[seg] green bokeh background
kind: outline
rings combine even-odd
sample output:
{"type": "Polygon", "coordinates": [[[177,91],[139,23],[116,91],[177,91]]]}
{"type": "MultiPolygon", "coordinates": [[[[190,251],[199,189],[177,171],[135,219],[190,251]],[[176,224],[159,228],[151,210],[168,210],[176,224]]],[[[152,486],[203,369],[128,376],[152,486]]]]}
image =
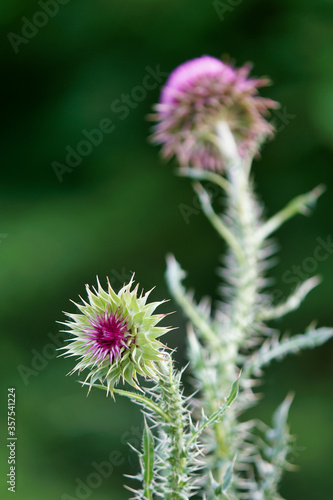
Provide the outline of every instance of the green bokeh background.
{"type": "MultiPolygon", "coordinates": [[[[123,487],[123,474],[136,472],[137,464],[125,441],[138,445],[137,435],[143,422],[137,409],[120,397],[115,404],[96,389],[88,398],[73,377],[65,377],[73,365],[71,359],[56,359],[49,333],[56,335],[63,310],[75,310],[69,299],[84,293],[84,283],[94,283],[97,274],[104,283],[107,274],[117,289],[133,270],[145,290],[157,285],[152,296],[156,301],[169,296],[164,282],[165,256],[170,250],[190,273],[186,284],[195,288],[197,298],[216,289],[218,281],[214,273],[224,247],[200,212],[191,215],[187,224],[179,207],[196,207],[190,183],[173,175],[174,165],[164,164],[147,140],[151,125],[144,119],[159,96],[160,84],[132,107],[126,119],[109,107],[118,99],[142,84],[148,66],[169,73],[178,63],[203,54],[228,55],[239,64],[252,60],[256,76],[270,75],[275,84],[262,92],[282,103],[281,114],[274,117],[279,131],[275,140],[266,145],[254,167],[257,188],[270,216],[292,197],[324,182],[328,189],[310,218],[297,217],[279,232],[281,251],[278,264],[270,273],[275,277],[274,290],[289,293],[291,284],[280,278],[287,269],[295,279],[294,264],[308,277],[308,269],[320,236],[325,240],[332,234],[333,146],[333,0],[225,0],[218,14],[215,2],[200,0],[69,1],[32,37],[17,46],[16,54],[7,33],[21,34],[26,19],[43,23],[38,2],[27,0],[2,0],[0,8],[1,24],[2,93],[0,250],[1,374],[1,498],[11,498],[5,483],[7,471],[6,424],[7,387],[15,386],[17,395],[17,500],[45,500],[85,498],[96,500],[123,500],[131,496],[123,487]],[[95,129],[103,118],[110,118],[116,128],[70,173],[65,173],[60,183],[51,165],[55,160],[64,164],[67,145],[75,148],[84,137],[81,131],[95,129]],[[84,483],[94,470],[93,464],[108,460],[111,452],[117,452],[113,473],[98,486],[76,498],[77,477],[84,483]],[[34,370],[22,377],[25,369],[34,370]]],[[[297,392],[290,415],[291,430],[297,435],[296,461],[300,470],[286,475],[280,491],[287,500],[323,500],[332,498],[332,363],[333,343],[273,365],[267,370],[264,396],[255,413],[266,421],[290,389],[297,392]]],[[[312,265],[325,279],[301,308],[278,325],[284,331],[299,333],[315,318],[319,325],[333,325],[332,303],[333,256],[312,265]]],[[[168,320],[180,328],[168,335],[167,343],[176,348],[179,365],[185,363],[185,322],[179,311],[168,320]]],[[[174,303],[168,303],[163,310],[177,309],[174,303]]]]}

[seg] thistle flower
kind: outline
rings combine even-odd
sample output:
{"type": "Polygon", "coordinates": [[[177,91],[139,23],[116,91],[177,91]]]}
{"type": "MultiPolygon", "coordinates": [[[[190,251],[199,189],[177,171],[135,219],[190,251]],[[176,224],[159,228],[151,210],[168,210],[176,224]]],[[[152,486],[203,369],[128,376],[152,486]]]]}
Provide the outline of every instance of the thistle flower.
{"type": "Polygon", "coordinates": [[[162,145],[162,155],[168,159],[175,155],[182,166],[190,166],[222,172],[224,163],[217,142],[216,126],[222,121],[227,123],[236,141],[239,153],[242,157],[246,156],[247,152],[256,148],[267,137],[273,134],[273,128],[264,117],[268,112],[269,108],[277,107],[277,102],[258,96],[258,88],[269,84],[269,80],[248,78],[250,68],[249,64],[237,69],[215,58],[208,56],[203,56],[184,63],[174,70],[169,77],[161,93],[160,103],[156,105],[156,113],[151,118],[158,122],[152,138],[155,143],[162,145]]]}
{"type": "Polygon", "coordinates": [[[164,359],[163,350],[164,346],[157,338],[169,331],[169,328],[156,326],[165,315],[153,315],[154,310],[163,302],[146,303],[150,292],[138,294],[138,284],[132,291],[133,276],[129,282],[117,293],[113,290],[108,279],[108,288],[107,292],[102,288],[97,278],[98,287],[92,292],[87,284],[86,288],[89,302],[82,300],[83,304],[75,304],[81,310],[79,314],[64,313],[71,319],[63,323],[71,329],[65,331],[75,336],[68,340],[69,344],[62,349],[66,351],[64,355],[77,357],[79,361],[70,374],[87,369],[89,372],[85,380],[89,382],[90,386],[98,379],[107,385],[108,392],[112,390],[121,378],[138,389],[137,375],[152,378],[158,378],[157,362],[164,359]]]}

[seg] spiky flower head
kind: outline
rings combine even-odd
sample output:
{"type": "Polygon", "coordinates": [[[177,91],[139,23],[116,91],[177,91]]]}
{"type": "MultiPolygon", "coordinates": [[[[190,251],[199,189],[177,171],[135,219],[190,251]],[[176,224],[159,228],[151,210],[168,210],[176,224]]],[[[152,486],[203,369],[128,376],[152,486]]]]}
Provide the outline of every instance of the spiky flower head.
{"type": "Polygon", "coordinates": [[[85,381],[91,385],[99,380],[106,385],[111,392],[120,379],[138,388],[137,374],[149,378],[158,378],[158,362],[164,359],[163,344],[157,339],[171,329],[156,326],[165,315],[152,313],[162,302],[146,303],[150,292],[138,294],[138,285],[132,289],[133,281],[133,276],[129,283],[123,286],[117,294],[108,282],[108,291],[103,290],[97,278],[98,286],[91,291],[87,284],[86,288],[88,297],[88,302],[82,299],[82,304],[74,304],[81,310],[79,314],[64,313],[71,319],[63,323],[70,329],[65,331],[73,335],[68,341],[64,355],[77,357],[79,361],[70,373],[89,370],[85,381]]]}
{"type": "Polygon", "coordinates": [[[160,103],[156,107],[157,114],[152,115],[152,119],[158,121],[152,138],[155,143],[162,145],[162,155],[168,159],[175,155],[182,166],[189,166],[221,172],[225,164],[217,143],[216,130],[217,123],[226,122],[234,136],[237,144],[239,154],[243,157],[249,152],[258,147],[265,138],[273,134],[273,127],[265,118],[269,109],[277,107],[277,103],[269,99],[263,98],[258,95],[258,88],[269,84],[269,80],[265,79],[248,78],[251,67],[247,65],[237,69],[213,57],[203,56],[184,63],[174,70],[169,77],[161,93],[160,103]]]}

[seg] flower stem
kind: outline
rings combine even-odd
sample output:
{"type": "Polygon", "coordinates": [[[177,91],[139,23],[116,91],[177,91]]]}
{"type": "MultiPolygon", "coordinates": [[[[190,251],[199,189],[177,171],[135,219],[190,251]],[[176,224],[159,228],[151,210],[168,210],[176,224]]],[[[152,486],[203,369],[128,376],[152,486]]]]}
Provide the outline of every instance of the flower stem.
{"type": "MultiPolygon", "coordinates": [[[[228,268],[232,275],[232,299],[230,303],[230,309],[224,322],[218,329],[221,342],[221,348],[217,350],[216,346],[207,344],[206,348],[209,354],[209,363],[215,373],[215,386],[209,388],[206,382],[204,389],[204,396],[208,409],[216,409],[216,404],[221,398],[234,378],[239,362],[239,350],[251,340],[255,318],[255,312],[258,306],[259,270],[259,254],[261,241],[258,237],[257,229],[259,225],[256,204],[249,181],[249,159],[244,160],[239,157],[233,136],[227,126],[223,125],[217,128],[221,145],[221,152],[225,157],[228,181],[231,187],[228,194],[230,229],[237,244],[230,245],[233,252],[232,260],[228,262],[228,268]],[[241,258],[235,251],[236,246],[242,250],[241,258]]],[[[223,421],[214,425],[214,433],[215,447],[209,464],[214,477],[218,483],[222,484],[224,474],[228,463],[232,461],[239,443],[236,415],[232,408],[223,421]]]]}
{"type": "MultiPolygon", "coordinates": [[[[229,148],[236,153],[234,158],[230,158],[227,162],[227,175],[232,186],[231,195],[229,198],[229,208],[233,222],[234,229],[236,238],[243,251],[244,260],[235,262],[234,268],[235,286],[235,297],[232,304],[232,310],[230,316],[231,328],[233,332],[235,340],[238,345],[243,342],[248,334],[248,330],[254,322],[254,313],[256,306],[259,278],[259,251],[262,240],[258,236],[258,228],[259,224],[254,196],[252,192],[249,180],[249,172],[247,166],[249,161],[241,159],[234,143],[234,148],[229,148]]],[[[228,142],[234,140],[230,130],[226,135],[228,142]]],[[[220,133],[225,132],[225,128],[219,128],[220,133]]],[[[226,139],[221,135],[220,137],[221,143],[226,139]]]]}
{"type": "Polygon", "coordinates": [[[161,398],[161,405],[165,413],[170,417],[170,421],[163,422],[163,430],[166,434],[168,438],[165,443],[168,466],[166,476],[166,490],[163,497],[167,500],[183,500],[188,497],[190,479],[188,462],[189,456],[186,445],[185,427],[187,423],[187,410],[184,408],[183,399],[180,387],[180,374],[174,372],[172,360],[170,356],[165,362],[160,362],[159,366],[160,374],[157,390],[161,398]]]}

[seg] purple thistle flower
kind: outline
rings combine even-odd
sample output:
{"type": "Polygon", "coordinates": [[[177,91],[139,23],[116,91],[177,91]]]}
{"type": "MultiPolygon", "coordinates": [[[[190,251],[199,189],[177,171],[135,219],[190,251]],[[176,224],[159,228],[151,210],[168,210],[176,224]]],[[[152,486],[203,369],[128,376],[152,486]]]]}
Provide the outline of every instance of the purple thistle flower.
{"type": "Polygon", "coordinates": [[[166,316],[162,314],[153,314],[155,310],[162,302],[156,302],[148,303],[149,292],[138,294],[138,285],[132,289],[133,281],[133,276],[129,283],[124,285],[117,293],[113,290],[109,282],[107,292],[103,289],[98,280],[98,288],[91,291],[87,284],[88,303],[82,299],[82,304],[76,304],[80,312],[78,314],[66,313],[70,320],[63,323],[69,329],[65,331],[72,335],[66,346],[62,348],[65,356],[75,356],[78,361],[71,373],[87,370],[86,382],[91,386],[98,380],[106,384],[109,394],[121,379],[138,388],[138,375],[148,378],[158,378],[158,363],[164,359],[164,347],[158,338],[169,331],[168,327],[156,326],[166,316]]]}
{"type": "Polygon", "coordinates": [[[157,113],[151,117],[158,122],[154,129],[153,142],[162,145],[162,155],[168,159],[175,155],[181,165],[186,167],[190,166],[222,172],[224,165],[224,161],[216,142],[216,125],[220,122],[227,122],[236,141],[239,153],[243,158],[250,150],[257,149],[260,143],[267,137],[273,135],[273,128],[264,117],[268,112],[269,108],[274,108],[279,105],[270,99],[263,98],[258,95],[258,88],[269,84],[269,80],[249,78],[250,66],[246,65],[238,69],[232,67],[215,58],[208,56],[203,56],[184,63],[174,70],[169,77],[161,93],[160,103],[155,108],[157,113]]]}
{"type": "Polygon", "coordinates": [[[130,331],[125,319],[123,319],[118,311],[114,312],[116,313],[105,311],[104,315],[99,315],[90,320],[91,327],[87,328],[86,333],[87,340],[86,343],[87,351],[91,351],[92,358],[94,358],[96,363],[101,363],[107,356],[111,363],[120,358],[123,351],[128,348],[127,342],[130,331]]]}

